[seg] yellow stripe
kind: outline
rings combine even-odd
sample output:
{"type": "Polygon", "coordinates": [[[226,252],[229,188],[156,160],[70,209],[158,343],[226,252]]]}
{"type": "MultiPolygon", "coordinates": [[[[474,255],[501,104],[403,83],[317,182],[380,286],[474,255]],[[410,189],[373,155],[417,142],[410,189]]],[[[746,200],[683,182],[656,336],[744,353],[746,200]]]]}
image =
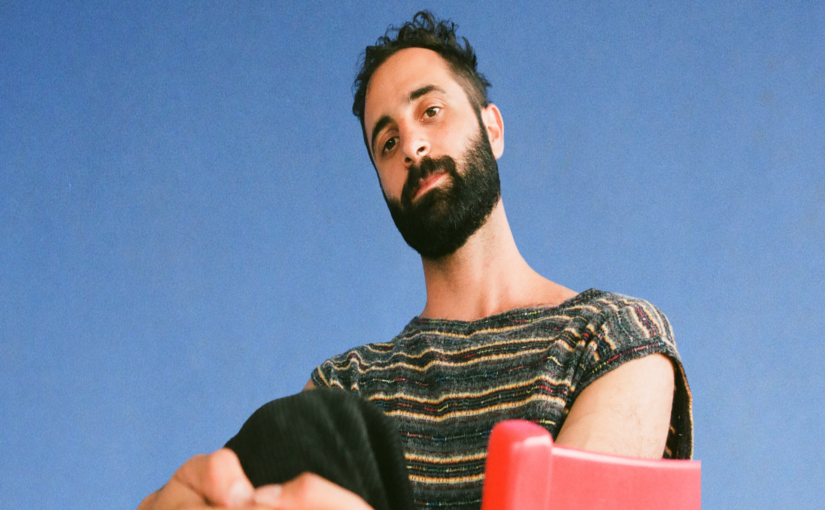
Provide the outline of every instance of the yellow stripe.
{"type": "MultiPolygon", "coordinates": [[[[400,368],[406,369],[413,373],[423,373],[436,366],[449,368],[454,366],[461,367],[467,367],[498,360],[517,360],[522,357],[526,357],[547,351],[547,348],[540,348],[536,349],[524,350],[514,353],[496,354],[484,356],[471,360],[457,360],[454,362],[443,360],[433,360],[421,366],[411,364],[403,361],[382,366],[372,366],[362,369],[360,357],[356,355],[348,357],[346,365],[338,364],[335,370],[342,370],[348,368],[356,361],[352,358],[358,358],[359,365],[356,368],[358,374],[362,374],[378,373],[386,371],[394,371],[400,368]]],[[[558,365],[562,365],[555,357],[549,356],[547,359],[553,360],[558,365]]],[[[427,353],[437,352],[441,351],[432,350],[427,353]]],[[[570,347],[568,350],[573,351],[570,347]]]]}
{"type": "Polygon", "coordinates": [[[419,476],[414,474],[409,474],[409,479],[413,482],[418,483],[429,484],[452,485],[480,482],[484,480],[484,474],[482,473],[477,475],[452,478],[419,476]]]}
{"type": "MultiPolygon", "coordinates": [[[[482,346],[477,345],[467,346],[463,349],[459,350],[451,350],[440,348],[430,347],[417,354],[407,354],[403,352],[393,353],[393,357],[402,357],[409,360],[419,359],[435,353],[451,357],[458,356],[475,351],[481,351],[503,347],[510,347],[516,345],[533,343],[538,342],[546,342],[549,340],[556,340],[558,336],[535,336],[531,337],[514,340],[504,339],[498,342],[486,344],[482,346]]],[[[362,358],[357,350],[347,351],[345,358],[338,362],[330,363],[338,367],[347,366],[353,362],[352,358],[356,358],[362,362],[362,358]]],[[[368,351],[378,354],[386,354],[386,352],[372,350],[368,344],[362,347],[368,351]]],[[[438,336],[454,336],[460,338],[467,338],[460,335],[450,335],[439,333],[438,336]]],[[[566,342],[562,342],[563,347],[572,352],[573,349],[567,346],[566,342]]],[[[513,356],[520,354],[520,352],[513,352],[506,354],[513,356]]],[[[523,351],[524,352],[539,352],[546,349],[539,350],[523,351]]]]}
{"type": "Polygon", "coordinates": [[[486,458],[486,452],[481,452],[473,454],[446,456],[438,456],[434,455],[418,454],[410,452],[405,452],[405,458],[409,461],[413,461],[426,462],[432,464],[448,464],[481,460],[486,458]]]}
{"type": "Polygon", "coordinates": [[[395,400],[399,398],[420,403],[433,405],[442,403],[448,399],[471,398],[476,398],[490,395],[505,390],[509,390],[524,387],[532,388],[538,381],[544,381],[550,384],[569,386],[565,379],[555,379],[545,374],[540,374],[535,377],[506,385],[498,386],[475,392],[460,392],[447,394],[436,398],[429,398],[416,396],[402,392],[390,394],[382,392],[370,395],[369,400],[395,400]]]}
{"type": "Polygon", "coordinates": [[[406,418],[411,420],[422,421],[437,423],[457,418],[463,418],[472,417],[488,413],[492,411],[502,411],[511,410],[537,400],[541,401],[550,402],[563,407],[565,404],[565,400],[561,398],[534,394],[525,399],[517,402],[496,404],[496,405],[470,410],[458,410],[438,416],[425,415],[403,410],[390,410],[385,413],[389,416],[406,418]]]}

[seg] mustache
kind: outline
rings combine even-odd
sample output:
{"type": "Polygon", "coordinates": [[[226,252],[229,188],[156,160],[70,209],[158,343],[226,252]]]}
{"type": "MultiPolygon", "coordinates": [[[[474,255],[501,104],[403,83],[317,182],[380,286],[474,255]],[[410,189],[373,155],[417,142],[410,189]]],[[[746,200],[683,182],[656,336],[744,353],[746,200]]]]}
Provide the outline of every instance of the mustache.
{"type": "Polygon", "coordinates": [[[445,155],[434,159],[427,156],[423,157],[418,165],[413,164],[409,167],[408,176],[402,189],[401,200],[406,205],[411,205],[413,198],[419,187],[420,180],[425,178],[434,173],[441,171],[448,172],[454,179],[457,175],[456,164],[454,159],[450,155],[445,155]]]}

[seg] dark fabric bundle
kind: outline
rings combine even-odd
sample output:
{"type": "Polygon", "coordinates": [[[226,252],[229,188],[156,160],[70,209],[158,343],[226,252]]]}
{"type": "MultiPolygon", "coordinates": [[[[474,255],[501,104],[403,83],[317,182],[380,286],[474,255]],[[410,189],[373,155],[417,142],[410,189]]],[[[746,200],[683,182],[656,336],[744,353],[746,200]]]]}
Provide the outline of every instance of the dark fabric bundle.
{"type": "Polygon", "coordinates": [[[371,404],[346,392],[326,389],[316,389],[270,402],[259,409],[248,419],[239,432],[225,445],[236,453],[246,474],[255,487],[267,484],[286,482],[304,472],[312,472],[359,495],[376,510],[411,510],[415,508],[399,436],[392,420],[371,404]]]}

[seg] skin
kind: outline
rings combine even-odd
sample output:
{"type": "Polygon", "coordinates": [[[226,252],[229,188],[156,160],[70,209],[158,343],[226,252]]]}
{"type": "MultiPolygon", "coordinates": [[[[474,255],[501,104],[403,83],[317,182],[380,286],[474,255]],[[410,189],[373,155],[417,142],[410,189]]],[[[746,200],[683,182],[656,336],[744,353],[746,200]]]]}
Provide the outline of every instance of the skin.
{"type": "MultiPolygon", "coordinates": [[[[389,198],[399,198],[410,166],[425,156],[436,158],[447,153],[458,161],[479,129],[477,117],[468,96],[443,59],[431,50],[411,48],[398,51],[377,69],[370,82],[366,96],[365,125],[372,144],[370,151],[382,188],[389,198]]],[[[471,321],[517,308],[559,305],[577,293],[545,278],[530,268],[518,251],[505,214],[503,203],[499,201],[485,224],[454,254],[437,260],[422,259],[427,295],[422,317],[471,321]]],[[[667,436],[674,388],[674,370],[668,358],[657,354],[630,361],[602,376],[580,393],[557,437],[556,444],[588,450],[636,457],[661,458],[667,436]]],[[[363,510],[370,508],[360,497],[317,476],[306,474],[284,484],[253,489],[233,452],[223,448],[208,455],[198,455],[188,460],[160,490],[146,497],[137,510],[199,509],[216,507],[254,509],[363,510]]],[[[485,133],[497,160],[504,153],[504,131],[501,113],[492,103],[480,110],[485,133]]],[[[451,185],[448,175],[437,175],[422,183],[417,198],[436,187],[451,185]]],[[[315,388],[310,380],[304,390],[315,388]]]]}
{"type": "Polygon", "coordinates": [[[213,508],[233,508],[253,510],[371,510],[370,506],[360,497],[314,474],[305,473],[284,484],[262,486],[255,490],[244,474],[237,457],[231,450],[223,448],[207,455],[196,455],[183,464],[164,487],[148,496],[138,505],[138,510],[182,509],[191,510],[213,508]]]}
{"type": "MultiPolygon", "coordinates": [[[[437,157],[448,154],[456,158],[466,150],[478,128],[478,121],[469,98],[445,61],[433,51],[419,48],[399,50],[373,74],[366,96],[365,125],[371,143],[370,152],[383,190],[390,199],[399,197],[411,164],[418,163],[424,156],[437,157]]],[[[503,203],[499,201],[485,224],[453,255],[437,260],[422,259],[427,295],[421,317],[471,321],[517,308],[557,305],[573,297],[576,293],[541,276],[531,268],[519,253],[506,218],[503,203]]],[[[583,390],[572,407],[556,441],[560,445],[600,452],[661,459],[668,432],[674,385],[673,367],[668,358],[657,354],[628,362],[608,373],[583,390]]],[[[495,105],[491,104],[481,110],[481,118],[494,155],[498,159],[504,151],[504,131],[501,113],[495,105]]],[[[445,176],[428,186],[449,186],[449,178],[445,176]]]]}
{"type": "MultiPolygon", "coordinates": [[[[447,63],[433,51],[417,48],[400,50],[377,69],[367,90],[365,120],[368,135],[374,140],[371,151],[381,185],[388,198],[399,199],[410,166],[426,156],[436,158],[447,153],[457,159],[466,150],[479,128],[475,112],[462,86],[455,78],[447,63]],[[428,93],[410,99],[414,92],[429,89],[428,93]]],[[[530,268],[519,253],[506,218],[503,203],[499,201],[485,224],[453,255],[438,260],[422,259],[428,300],[420,316],[430,318],[474,320],[516,308],[557,304],[577,294],[544,278],[530,268]]],[[[504,131],[501,113],[495,105],[490,104],[479,112],[494,155],[498,159],[504,151],[504,131]]],[[[429,188],[450,185],[449,176],[443,175],[437,182],[431,183],[429,188]]]]}

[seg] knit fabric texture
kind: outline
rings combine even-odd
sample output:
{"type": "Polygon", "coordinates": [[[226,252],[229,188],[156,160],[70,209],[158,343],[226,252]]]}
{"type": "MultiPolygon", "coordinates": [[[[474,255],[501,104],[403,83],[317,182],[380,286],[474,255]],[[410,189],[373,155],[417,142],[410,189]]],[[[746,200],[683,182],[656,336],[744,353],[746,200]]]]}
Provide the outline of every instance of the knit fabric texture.
{"type": "Polygon", "coordinates": [[[360,346],[327,360],[310,375],[316,387],[338,388],[352,392],[375,404],[396,421],[402,441],[416,505],[422,508],[478,509],[480,504],[488,437],[494,424],[505,419],[522,418],[541,425],[556,437],[577,396],[594,380],[630,360],[656,353],[667,355],[675,367],[675,388],[669,435],[663,458],[690,458],[692,454],[692,424],[691,395],[668,320],[657,308],[645,301],[591,288],[556,307],[514,310],[475,321],[463,321],[414,318],[393,341],[360,346]]]}
{"type": "Polygon", "coordinates": [[[314,473],[360,496],[376,510],[414,510],[414,506],[399,435],[393,421],[373,405],[357,397],[338,390],[318,389],[273,401],[260,408],[248,419],[239,432],[225,445],[238,455],[242,468],[254,486],[286,482],[305,472],[314,473]]]}

